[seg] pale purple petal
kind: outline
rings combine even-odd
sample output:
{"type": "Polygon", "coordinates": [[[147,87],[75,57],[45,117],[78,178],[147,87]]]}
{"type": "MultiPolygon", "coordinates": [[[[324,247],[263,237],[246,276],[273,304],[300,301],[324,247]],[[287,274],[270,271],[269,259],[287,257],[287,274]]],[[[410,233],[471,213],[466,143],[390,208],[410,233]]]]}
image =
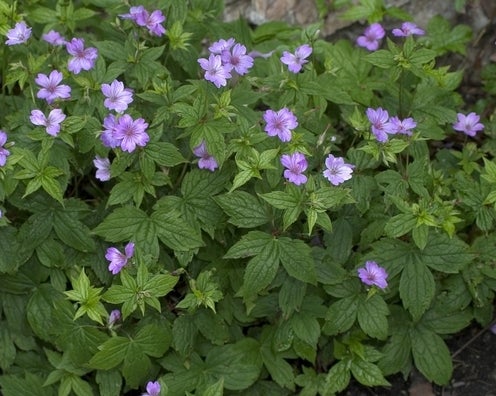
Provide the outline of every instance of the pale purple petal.
{"type": "Polygon", "coordinates": [[[364,268],[358,269],[358,275],[361,281],[365,284],[370,286],[374,285],[382,289],[386,288],[388,284],[387,281],[388,275],[385,269],[379,266],[376,262],[372,261],[367,261],[364,268]]]}

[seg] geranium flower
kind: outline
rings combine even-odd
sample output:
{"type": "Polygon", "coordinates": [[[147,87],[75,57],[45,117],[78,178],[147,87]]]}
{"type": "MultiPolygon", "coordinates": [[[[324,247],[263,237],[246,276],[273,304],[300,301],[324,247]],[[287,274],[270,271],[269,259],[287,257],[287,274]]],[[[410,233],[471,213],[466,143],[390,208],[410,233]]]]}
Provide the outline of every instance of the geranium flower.
{"type": "Polygon", "coordinates": [[[323,172],[324,177],[328,179],[331,183],[336,186],[342,183],[347,180],[351,179],[354,166],[350,164],[345,163],[343,158],[339,157],[335,157],[331,154],[329,154],[325,161],[326,168],[323,172]]]}
{"type": "Polygon", "coordinates": [[[159,396],[161,391],[161,387],[159,382],[157,381],[154,382],[150,381],[147,383],[146,390],[147,392],[142,394],[142,396],[159,396]]]}
{"type": "Polygon", "coordinates": [[[71,41],[66,43],[66,48],[68,53],[73,56],[68,62],[68,70],[75,74],[79,74],[83,70],[91,70],[94,66],[96,60],[98,56],[98,52],[96,48],[92,47],[84,48],[84,39],[78,38],[73,38],[71,41]]]}
{"type": "Polygon", "coordinates": [[[372,132],[378,141],[382,143],[388,141],[388,133],[391,133],[391,125],[389,122],[389,115],[387,111],[380,107],[376,109],[368,108],[366,112],[367,117],[371,124],[371,128],[372,132]]]}
{"type": "Polygon", "coordinates": [[[124,253],[121,253],[117,248],[113,247],[108,248],[106,252],[105,257],[110,262],[108,268],[110,272],[114,275],[120,272],[125,265],[127,265],[129,259],[131,259],[134,253],[134,246],[135,246],[133,242],[129,242],[125,247],[124,253]]]}
{"type": "Polygon", "coordinates": [[[413,118],[408,118],[401,120],[395,116],[390,118],[389,123],[389,127],[388,132],[391,134],[404,134],[410,136],[412,135],[412,131],[417,125],[413,118]]]}
{"type": "Polygon", "coordinates": [[[71,91],[71,87],[63,84],[59,85],[63,78],[63,74],[57,70],[53,70],[48,76],[44,74],[39,73],[35,79],[36,84],[41,87],[37,94],[37,98],[44,99],[50,104],[57,98],[65,99],[70,98],[71,91]]]}
{"type": "Polygon", "coordinates": [[[392,30],[392,34],[397,37],[405,37],[413,35],[424,35],[425,31],[417,26],[415,23],[409,22],[406,22],[402,23],[401,28],[396,28],[392,30]]]}
{"type": "Polygon", "coordinates": [[[307,177],[303,173],[307,168],[308,164],[304,154],[297,152],[289,155],[286,154],[281,156],[281,164],[286,168],[284,172],[284,177],[290,182],[296,185],[300,185],[307,182],[307,177]]]}
{"type": "Polygon", "coordinates": [[[5,44],[10,46],[24,43],[28,40],[31,35],[32,28],[27,26],[27,24],[23,21],[22,21],[15,24],[15,27],[9,30],[6,35],[8,39],[5,42],[5,44]]]}
{"type": "Polygon", "coordinates": [[[358,275],[361,281],[365,284],[370,286],[374,285],[382,289],[386,288],[388,284],[387,282],[388,274],[385,269],[379,266],[376,262],[372,261],[366,261],[365,267],[358,269],[358,275]]]}
{"type": "Polygon", "coordinates": [[[0,166],[2,167],[6,164],[7,158],[10,155],[10,151],[8,150],[3,147],[5,144],[7,140],[7,133],[2,130],[0,130],[0,166]]]}
{"type": "Polygon", "coordinates": [[[48,118],[39,110],[32,110],[30,117],[31,122],[35,125],[41,126],[45,126],[48,134],[53,136],[57,136],[61,128],[60,124],[67,116],[59,109],[54,109],[50,111],[48,118]]]}
{"type": "Polygon", "coordinates": [[[249,69],[253,66],[254,61],[252,57],[246,54],[246,46],[239,44],[235,44],[232,50],[224,50],[221,55],[221,59],[225,68],[229,70],[234,69],[239,75],[243,75],[247,73],[249,69]]]}
{"type": "Polygon", "coordinates": [[[467,115],[460,113],[457,114],[457,122],[453,124],[453,129],[464,133],[469,136],[474,137],[476,133],[484,129],[484,125],[480,121],[480,116],[473,112],[472,112],[467,115]]]}
{"type": "Polygon", "coordinates": [[[214,157],[208,153],[205,141],[202,141],[199,145],[193,148],[193,152],[196,156],[200,158],[197,166],[201,169],[207,169],[213,172],[217,167],[218,169],[218,164],[214,157]]]}
{"type": "Polygon", "coordinates": [[[292,136],[292,130],[298,126],[298,122],[296,117],[288,108],[284,108],[276,112],[272,110],[265,110],[263,117],[266,123],[264,130],[266,131],[269,136],[278,136],[281,141],[286,142],[290,141],[292,136]]]}
{"type": "Polygon", "coordinates": [[[281,62],[288,66],[288,70],[294,73],[298,73],[302,68],[304,64],[308,63],[307,59],[311,54],[313,50],[309,45],[305,44],[296,48],[294,55],[287,51],[283,51],[283,56],[280,58],[281,62]]]}
{"type": "Polygon", "coordinates": [[[115,139],[120,141],[120,146],[123,151],[132,152],[136,149],[136,146],[145,147],[149,140],[149,136],[146,132],[148,125],[143,118],[139,118],[134,121],[129,114],[125,114],[118,119],[113,135],[115,139]]]}
{"type": "Polygon", "coordinates": [[[60,35],[60,33],[56,31],[52,30],[51,30],[47,33],[42,35],[42,39],[48,43],[55,46],[61,46],[66,44],[66,41],[64,37],[60,35]]]}
{"type": "Polygon", "coordinates": [[[378,23],[373,23],[365,29],[364,34],[358,37],[356,42],[358,46],[365,48],[370,51],[376,51],[379,47],[380,43],[382,39],[385,35],[385,31],[383,27],[378,23]]]}
{"type": "Polygon", "coordinates": [[[110,171],[110,162],[108,158],[104,158],[99,156],[96,156],[93,161],[94,165],[97,169],[95,177],[101,181],[106,181],[110,180],[111,176],[110,171]]]}
{"type": "Polygon", "coordinates": [[[131,89],[125,88],[123,83],[115,79],[111,84],[102,84],[101,89],[102,92],[106,98],[104,102],[104,106],[108,109],[118,111],[116,112],[121,113],[127,110],[128,106],[133,100],[133,95],[131,89]]]}
{"type": "Polygon", "coordinates": [[[227,85],[227,79],[232,77],[228,69],[223,65],[222,60],[220,55],[210,54],[209,59],[202,58],[198,59],[198,63],[200,64],[201,68],[205,70],[204,79],[211,82],[218,88],[227,85]]]}

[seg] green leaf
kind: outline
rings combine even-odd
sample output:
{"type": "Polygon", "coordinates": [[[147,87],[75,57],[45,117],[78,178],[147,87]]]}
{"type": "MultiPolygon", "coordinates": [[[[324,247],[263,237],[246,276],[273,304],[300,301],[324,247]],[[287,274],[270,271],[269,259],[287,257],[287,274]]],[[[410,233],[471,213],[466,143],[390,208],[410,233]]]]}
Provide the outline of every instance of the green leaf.
{"type": "Polygon", "coordinates": [[[151,142],[145,146],[144,153],[146,156],[150,158],[160,166],[171,167],[175,166],[186,161],[180,152],[177,147],[170,143],[164,142],[151,142]]]}
{"type": "Polygon", "coordinates": [[[215,197],[215,200],[229,217],[229,222],[238,227],[245,228],[253,228],[265,224],[269,221],[266,212],[264,208],[256,197],[244,191],[233,191],[231,193],[215,197]]]}
{"type": "Polygon", "coordinates": [[[77,212],[71,211],[63,211],[59,210],[54,212],[53,221],[53,225],[55,232],[61,241],[67,245],[81,252],[91,252],[95,250],[95,245],[93,239],[89,236],[90,232],[89,228],[77,219],[77,212]]]}
{"type": "Polygon", "coordinates": [[[126,355],[128,347],[130,343],[129,338],[116,336],[111,338],[98,347],[99,351],[93,356],[89,362],[89,366],[95,369],[108,370],[113,368],[119,365],[124,359],[126,355]]]}
{"type": "Polygon", "coordinates": [[[280,246],[279,249],[279,257],[283,266],[289,275],[303,282],[314,284],[316,283],[316,277],[315,266],[311,252],[311,248],[301,240],[296,240],[284,237],[283,237],[278,240],[280,246]]]}
{"type": "Polygon", "coordinates": [[[260,350],[262,359],[264,364],[273,380],[280,386],[294,391],[294,378],[293,369],[291,365],[278,354],[274,353],[269,345],[264,344],[260,350]]]}
{"type": "Polygon", "coordinates": [[[404,307],[411,313],[414,320],[418,320],[429,307],[434,297],[435,291],[435,283],[433,275],[427,266],[422,262],[418,261],[405,266],[401,275],[399,288],[400,296],[403,302],[404,307]]]}
{"type": "Polygon", "coordinates": [[[351,378],[349,361],[345,360],[341,360],[334,364],[331,368],[326,376],[324,388],[325,392],[325,395],[333,395],[344,390],[348,385],[351,378]]]}
{"type": "Polygon", "coordinates": [[[352,360],[351,365],[351,371],[354,377],[362,384],[366,386],[387,386],[391,385],[384,377],[381,371],[378,366],[372,363],[357,357],[352,360]]]}
{"type": "MultiPolygon", "coordinates": [[[[21,266],[23,262],[21,254],[20,255],[21,247],[25,249],[25,245],[19,242],[18,238],[16,238],[16,229],[13,227],[8,226],[0,228],[0,251],[2,252],[0,255],[0,273],[14,273],[21,266]]],[[[44,226],[40,236],[40,239],[44,238],[51,227],[50,223],[48,226],[44,226]]],[[[36,233],[41,230],[27,230],[27,228],[23,227],[25,231],[36,233]]],[[[40,216],[34,215],[29,218],[40,218],[38,217],[46,218],[44,215],[40,216]]],[[[19,233],[18,237],[22,237],[23,240],[26,236],[26,233],[21,234],[19,233]]],[[[40,243],[43,241],[35,241],[35,243],[40,243]]]]}
{"type": "Polygon", "coordinates": [[[452,359],[448,348],[442,338],[434,332],[427,329],[421,326],[417,326],[410,334],[412,346],[412,352],[415,365],[420,372],[430,381],[442,386],[448,384],[453,372],[452,359]]]}
{"type": "Polygon", "coordinates": [[[393,67],[397,64],[394,59],[394,55],[390,51],[384,50],[378,50],[373,52],[366,55],[365,60],[373,65],[381,68],[388,69],[393,67]]]}
{"type": "Polygon", "coordinates": [[[150,217],[155,225],[159,239],[167,246],[172,249],[178,251],[188,251],[192,249],[195,249],[204,245],[201,234],[175,213],[160,209],[156,210],[150,217]]]}
{"type": "Polygon", "coordinates": [[[36,375],[26,371],[24,378],[19,375],[5,375],[0,376],[0,384],[3,396],[17,396],[21,395],[26,396],[53,396],[54,392],[52,387],[43,387],[44,379],[36,375]]]}
{"type": "Polygon", "coordinates": [[[216,382],[208,386],[202,394],[202,396],[223,396],[224,382],[224,378],[222,377],[216,382]]]}
{"type": "Polygon", "coordinates": [[[388,323],[387,316],[389,312],[388,308],[382,297],[376,294],[368,298],[363,299],[358,306],[357,317],[358,322],[362,330],[368,335],[381,340],[386,340],[388,333],[388,323]]]}
{"type": "Polygon", "coordinates": [[[274,191],[269,193],[263,194],[259,194],[261,198],[262,198],[266,201],[272,206],[278,209],[291,209],[296,207],[300,205],[302,200],[302,190],[296,189],[291,189],[285,192],[281,191],[274,191]]]}
{"type": "Polygon", "coordinates": [[[435,270],[446,273],[456,273],[465,268],[468,264],[472,262],[474,258],[473,254],[469,253],[467,245],[457,237],[450,238],[444,233],[439,233],[431,232],[426,245],[421,254],[421,259],[424,264],[435,270]]]}
{"type": "Polygon", "coordinates": [[[250,231],[231,247],[224,256],[225,259],[243,258],[246,257],[254,256],[260,253],[266,245],[270,244],[274,238],[274,237],[269,234],[259,231],[250,231]]]}
{"type": "Polygon", "coordinates": [[[95,378],[96,382],[99,386],[99,392],[101,395],[112,396],[117,396],[121,395],[122,377],[118,370],[97,370],[95,378]]]}
{"type": "Polygon", "coordinates": [[[142,352],[150,356],[158,358],[163,356],[170,346],[172,341],[172,334],[168,325],[164,322],[161,326],[154,324],[147,325],[139,330],[133,340],[142,352]]]}
{"type": "Polygon", "coordinates": [[[416,217],[411,213],[402,213],[392,217],[386,224],[384,230],[388,236],[392,238],[399,237],[407,233],[412,230],[415,226],[417,222],[416,217]]]}
{"type": "Polygon", "coordinates": [[[271,283],[275,276],[279,267],[279,257],[280,251],[279,246],[276,240],[272,240],[267,244],[265,244],[259,253],[248,262],[243,279],[243,295],[254,295],[265,288],[271,283]]]}
{"type": "Polygon", "coordinates": [[[192,350],[194,345],[194,341],[198,331],[195,325],[193,320],[190,315],[183,315],[177,317],[174,321],[172,331],[173,346],[180,354],[184,356],[188,355],[192,350]]]}
{"type": "Polygon", "coordinates": [[[328,335],[335,335],[349,330],[356,320],[359,302],[356,296],[351,296],[339,300],[330,306],[326,314],[326,322],[322,330],[328,335]]]}

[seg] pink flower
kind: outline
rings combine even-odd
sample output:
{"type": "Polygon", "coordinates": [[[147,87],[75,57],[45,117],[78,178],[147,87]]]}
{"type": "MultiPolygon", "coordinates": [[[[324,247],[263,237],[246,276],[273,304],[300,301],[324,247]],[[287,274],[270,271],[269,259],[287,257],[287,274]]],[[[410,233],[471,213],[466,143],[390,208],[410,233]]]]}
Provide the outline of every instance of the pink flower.
{"type": "Polygon", "coordinates": [[[196,156],[200,158],[197,166],[201,169],[207,169],[213,172],[217,167],[218,169],[218,164],[214,157],[209,154],[207,150],[205,141],[202,141],[199,145],[193,148],[193,152],[196,156]]]}
{"type": "Polygon", "coordinates": [[[116,118],[113,114],[109,114],[104,118],[103,123],[104,130],[100,136],[102,142],[105,147],[114,148],[118,147],[122,141],[114,137],[118,122],[116,118]]]}
{"type": "Polygon", "coordinates": [[[396,28],[392,30],[392,34],[397,37],[405,37],[413,35],[424,35],[425,33],[424,31],[415,24],[411,22],[404,22],[401,27],[401,29],[396,28]]]}
{"type": "Polygon", "coordinates": [[[408,118],[401,120],[395,116],[390,118],[389,123],[390,123],[389,132],[391,134],[404,134],[410,136],[412,135],[412,131],[417,125],[413,118],[408,118]]]}
{"type": "Polygon", "coordinates": [[[295,55],[287,51],[283,51],[283,56],[280,58],[281,62],[288,66],[288,70],[294,73],[298,73],[302,68],[304,64],[308,63],[307,59],[311,54],[313,50],[309,45],[305,44],[295,49],[295,55]]]}
{"type": "Polygon", "coordinates": [[[2,166],[2,167],[6,164],[7,158],[10,154],[10,151],[4,148],[4,146],[7,140],[7,134],[2,130],[0,130],[0,166],[2,166]]]}
{"type": "Polygon", "coordinates": [[[119,118],[113,134],[115,139],[120,141],[120,146],[123,151],[132,152],[136,149],[136,146],[145,147],[149,140],[149,136],[146,132],[148,125],[143,118],[139,118],[134,121],[129,114],[125,114],[119,118]]]}
{"type": "Polygon", "coordinates": [[[120,310],[116,309],[114,310],[112,310],[109,316],[107,323],[109,327],[113,327],[115,323],[121,320],[121,314],[120,310]]]}
{"type": "Polygon", "coordinates": [[[307,177],[303,173],[307,168],[308,164],[304,154],[298,152],[288,155],[281,155],[281,164],[286,168],[284,172],[284,177],[290,182],[296,185],[300,185],[307,182],[307,177]]]}
{"type": "Polygon", "coordinates": [[[298,124],[296,116],[287,108],[284,108],[276,112],[272,110],[265,110],[263,117],[266,123],[265,130],[269,136],[278,136],[281,141],[286,142],[290,141],[292,136],[292,130],[296,128],[298,124]]]}
{"type": "Polygon", "coordinates": [[[376,109],[368,108],[366,112],[367,117],[371,124],[371,128],[372,132],[378,141],[382,143],[386,142],[388,139],[388,134],[391,133],[391,125],[389,121],[389,115],[387,111],[380,107],[376,109]]]}
{"type": "Polygon", "coordinates": [[[10,29],[7,33],[7,38],[8,38],[5,42],[5,44],[10,46],[24,43],[28,40],[31,35],[32,28],[27,26],[27,24],[23,21],[16,23],[14,28],[10,29]]]}
{"type": "Polygon", "coordinates": [[[339,157],[335,157],[331,154],[329,154],[325,161],[326,168],[323,172],[324,177],[328,179],[330,183],[336,186],[350,179],[351,179],[353,171],[354,166],[350,164],[345,163],[343,158],[339,157]]]}
{"type": "Polygon", "coordinates": [[[210,54],[209,59],[202,58],[198,59],[198,63],[200,64],[201,68],[205,70],[204,79],[211,82],[218,88],[227,85],[227,79],[232,77],[228,69],[223,65],[222,60],[220,55],[210,54]]]}
{"type": "Polygon", "coordinates": [[[93,161],[94,165],[97,169],[95,177],[101,181],[106,181],[110,180],[111,176],[110,171],[110,162],[108,158],[104,158],[102,157],[96,156],[93,161]]]}
{"type": "Polygon", "coordinates": [[[44,99],[50,104],[57,98],[65,99],[70,98],[71,91],[71,87],[63,84],[59,85],[62,81],[63,77],[62,73],[54,69],[48,76],[44,74],[39,73],[35,79],[36,84],[41,87],[37,94],[37,98],[44,99]]]}
{"type": "Polygon", "coordinates": [[[64,37],[60,35],[60,33],[56,31],[52,30],[51,30],[47,33],[42,35],[42,39],[48,43],[54,46],[61,46],[66,44],[66,41],[64,37]]]}
{"type": "Polygon", "coordinates": [[[358,268],[358,275],[361,281],[365,284],[370,286],[374,285],[384,290],[387,286],[387,281],[388,275],[385,269],[379,266],[376,262],[372,261],[366,261],[364,268],[358,268]]]}
{"type": "Polygon", "coordinates": [[[228,70],[234,69],[239,75],[243,75],[247,73],[249,69],[253,66],[253,58],[246,54],[246,46],[239,44],[235,44],[231,51],[227,50],[223,51],[221,55],[221,59],[225,68],[228,70]]]}
{"type": "Polygon", "coordinates": [[[48,118],[39,110],[32,110],[30,117],[31,122],[35,125],[42,126],[46,126],[46,131],[49,135],[53,136],[57,136],[60,131],[60,124],[67,116],[59,109],[54,109],[50,111],[48,118]]]}
{"type": "Polygon", "coordinates": [[[132,92],[130,89],[124,87],[123,83],[115,79],[111,84],[102,84],[101,89],[102,92],[106,97],[104,104],[105,107],[110,110],[114,110],[119,113],[121,113],[127,110],[129,104],[133,101],[132,92]]]}
{"type": "Polygon", "coordinates": [[[457,122],[453,124],[453,129],[464,133],[469,136],[474,137],[476,133],[484,129],[484,125],[480,121],[480,116],[473,112],[472,112],[467,115],[460,113],[457,114],[457,122]]]}
{"type": "Polygon", "coordinates": [[[358,46],[365,48],[370,51],[374,51],[378,49],[382,39],[385,35],[385,31],[383,27],[378,23],[373,23],[365,29],[364,34],[358,37],[356,42],[358,46]]]}
{"type": "Polygon", "coordinates": [[[147,392],[141,395],[144,396],[160,396],[161,388],[160,383],[157,381],[154,382],[150,381],[147,383],[146,390],[147,392]]]}
{"type": "Polygon", "coordinates": [[[73,56],[68,62],[68,70],[75,74],[79,74],[83,70],[90,70],[94,67],[96,60],[98,56],[98,52],[96,48],[91,47],[85,48],[84,45],[84,39],[77,38],[73,38],[71,41],[66,43],[66,48],[68,53],[73,56]]]}
{"type": "Polygon", "coordinates": [[[234,38],[230,38],[227,40],[221,39],[215,42],[209,47],[209,51],[213,54],[217,55],[221,55],[224,51],[230,51],[232,47],[233,47],[235,43],[235,39],[234,38]]]}
{"type": "Polygon", "coordinates": [[[129,259],[131,259],[134,253],[134,246],[135,246],[133,242],[129,242],[125,247],[124,253],[121,253],[117,248],[113,247],[108,248],[106,252],[105,257],[110,262],[108,268],[110,272],[114,275],[120,272],[125,265],[127,265],[129,259]]]}

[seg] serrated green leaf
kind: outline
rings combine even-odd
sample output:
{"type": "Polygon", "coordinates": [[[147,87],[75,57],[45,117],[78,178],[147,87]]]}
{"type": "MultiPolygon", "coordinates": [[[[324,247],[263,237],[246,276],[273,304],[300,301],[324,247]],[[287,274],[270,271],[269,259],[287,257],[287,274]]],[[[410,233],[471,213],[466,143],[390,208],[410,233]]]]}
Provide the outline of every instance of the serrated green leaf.
{"type": "Polygon", "coordinates": [[[177,165],[186,161],[185,159],[179,151],[173,144],[165,142],[153,142],[148,144],[147,144],[144,150],[144,154],[150,158],[160,166],[172,167],[177,165]]]}
{"type": "Polygon", "coordinates": [[[356,320],[359,302],[356,296],[351,296],[339,300],[330,306],[326,314],[326,322],[322,330],[328,335],[335,335],[349,330],[355,321],[356,320]]]}
{"type": "Polygon", "coordinates": [[[360,326],[363,331],[370,336],[382,340],[386,340],[388,333],[388,323],[387,316],[389,312],[387,305],[381,296],[378,295],[374,295],[369,298],[361,300],[357,312],[357,319],[360,326]]]}
{"type": "Polygon", "coordinates": [[[280,247],[279,257],[283,266],[290,276],[307,283],[316,284],[316,279],[315,266],[311,252],[311,248],[302,241],[283,237],[278,240],[280,247]]]}
{"type": "Polygon", "coordinates": [[[172,341],[172,334],[168,325],[164,323],[162,326],[154,324],[147,325],[139,330],[133,340],[142,352],[150,356],[158,358],[163,356],[170,346],[172,341]]]}
{"type": "Polygon", "coordinates": [[[406,265],[401,275],[399,288],[400,296],[403,302],[404,307],[410,312],[415,320],[419,319],[422,315],[429,307],[434,297],[435,291],[435,283],[433,275],[427,266],[422,262],[417,262],[406,265]]]}
{"type": "Polygon", "coordinates": [[[236,242],[227,252],[224,256],[225,259],[230,259],[248,257],[256,255],[260,253],[266,245],[271,243],[274,238],[269,234],[259,231],[251,231],[243,236],[240,241],[236,242]]]}
{"type": "Polygon", "coordinates": [[[229,217],[229,222],[236,226],[243,228],[253,228],[265,224],[269,221],[266,212],[264,208],[256,197],[244,191],[233,191],[231,193],[215,197],[215,200],[229,217]]]}
{"type": "Polygon", "coordinates": [[[451,356],[448,348],[440,336],[432,331],[428,330],[421,326],[418,326],[410,332],[412,347],[412,352],[415,365],[424,376],[429,380],[434,382],[439,385],[446,385],[452,376],[453,368],[451,356]]]}
{"type": "Polygon", "coordinates": [[[334,364],[329,371],[326,376],[324,387],[324,395],[333,395],[345,389],[348,385],[351,378],[349,362],[345,360],[341,360],[334,364]]]}
{"type": "Polygon", "coordinates": [[[67,211],[55,211],[53,218],[53,227],[57,235],[62,242],[71,247],[82,252],[91,252],[95,250],[95,245],[93,239],[89,236],[90,232],[89,228],[77,219],[75,212],[67,211]]]}
{"type": "Polygon", "coordinates": [[[455,235],[452,239],[444,233],[439,233],[431,232],[426,245],[421,254],[421,259],[424,264],[435,270],[446,273],[456,273],[460,271],[474,259],[474,257],[468,250],[468,246],[455,235]]]}
{"type": "Polygon", "coordinates": [[[378,366],[373,363],[364,360],[359,358],[352,359],[351,367],[351,371],[354,377],[362,384],[366,386],[389,386],[390,384],[384,377],[381,371],[378,366]]]}
{"type": "Polygon", "coordinates": [[[279,256],[280,252],[279,247],[276,241],[274,239],[269,243],[264,245],[260,252],[247,263],[243,279],[243,295],[254,295],[265,288],[271,283],[275,276],[279,267],[279,256]]]}
{"type": "Polygon", "coordinates": [[[127,351],[130,342],[129,338],[116,336],[111,338],[104,343],[98,348],[99,350],[91,359],[88,364],[94,369],[107,370],[111,369],[119,365],[124,359],[126,355],[127,351]]]}
{"type": "Polygon", "coordinates": [[[411,213],[402,213],[392,217],[386,224],[384,230],[389,237],[393,238],[401,236],[411,231],[415,227],[417,220],[415,216],[411,213]]]}
{"type": "Polygon", "coordinates": [[[186,221],[175,214],[160,209],[154,212],[153,212],[150,218],[155,225],[158,238],[167,246],[176,251],[188,251],[203,246],[204,243],[199,232],[191,227],[186,221]]]}

